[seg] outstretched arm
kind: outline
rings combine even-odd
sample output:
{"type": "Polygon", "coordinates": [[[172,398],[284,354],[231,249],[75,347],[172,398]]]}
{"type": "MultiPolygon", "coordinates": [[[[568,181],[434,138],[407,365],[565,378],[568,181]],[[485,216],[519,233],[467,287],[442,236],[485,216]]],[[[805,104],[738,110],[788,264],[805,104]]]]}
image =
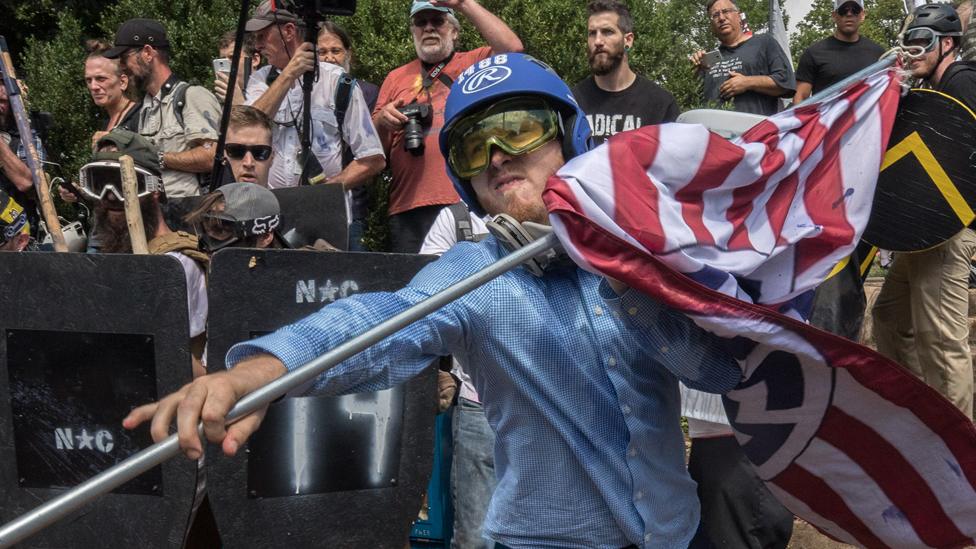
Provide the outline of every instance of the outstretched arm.
{"type": "Polygon", "coordinates": [[[493,53],[521,52],[524,48],[519,38],[504,21],[479,4],[476,0],[433,0],[432,4],[454,9],[465,16],[489,45],[493,53]]]}

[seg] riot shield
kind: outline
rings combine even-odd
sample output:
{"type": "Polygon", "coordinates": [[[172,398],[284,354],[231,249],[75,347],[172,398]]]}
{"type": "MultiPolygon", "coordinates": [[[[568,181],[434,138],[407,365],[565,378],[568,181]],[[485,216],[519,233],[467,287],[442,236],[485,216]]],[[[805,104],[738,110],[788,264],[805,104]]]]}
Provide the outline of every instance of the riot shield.
{"type": "MultiPolygon", "coordinates": [[[[207,448],[208,494],[223,542],[228,547],[271,547],[285,539],[292,547],[403,547],[417,514],[431,469],[437,380],[433,368],[401,387],[379,392],[335,397],[307,397],[286,399],[272,405],[260,429],[236,457],[227,459],[216,446],[207,448]]],[[[210,304],[208,366],[211,372],[224,368],[223,358],[232,344],[266,333],[310,314],[325,305],[353,293],[399,289],[432,257],[400,254],[336,253],[284,250],[225,249],[213,255],[209,285],[210,304]]]]}
{"type": "MultiPolygon", "coordinates": [[[[192,378],[188,330],[187,301],[184,272],[178,261],[167,256],[95,255],[35,253],[3,253],[0,266],[0,388],[0,522],[9,521],[152,444],[147,427],[126,432],[120,422],[130,409],[178,389],[192,378]]],[[[49,527],[30,540],[29,547],[181,547],[188,526],[197,483],[196,463],[175,459],[140,476],[78,512],[74,518],[49,527]]]]}
{"type": "MultiPolygon", "coordinates": [[[[348,243],[348,215],[346,207],[345,194],[340,185],[322,185],[276,189],[272,190],[278,200],[281,211],[281,223],[277,232],[286,239],[289,247],[296,248],[314,244],[317,239],[325,240],[340,250],[346,250],[348,243]]],[[[164,217],[171,228],[192,233],[193,229],[182,220],[189,213],[199,204],[200,196],[168,200],[164,207],[164,217]]]]}
{"type": "Polygon", "coordinates": [[[914,89],[901,101],[879,177],[871,217],[862,238],[881,249],[906,252],[925,250],[940,245],[976,220],[976,172],[973,155],[976,150],[976,116],[961,102],[945,94],[932,90],[914,89]]]}

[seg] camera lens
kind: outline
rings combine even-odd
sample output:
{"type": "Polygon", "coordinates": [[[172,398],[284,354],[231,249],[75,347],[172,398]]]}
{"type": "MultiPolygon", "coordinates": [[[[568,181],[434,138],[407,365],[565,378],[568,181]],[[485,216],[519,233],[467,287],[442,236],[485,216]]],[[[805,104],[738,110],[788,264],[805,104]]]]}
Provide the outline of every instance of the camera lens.
{"type": "Polygon", "coordinates": [[[416,117],[411,117],[404,126],[404,148],[415,156],[421,156],[424,152],[425,145],[424,138],[424,130],[422,125],[416,117]]]}

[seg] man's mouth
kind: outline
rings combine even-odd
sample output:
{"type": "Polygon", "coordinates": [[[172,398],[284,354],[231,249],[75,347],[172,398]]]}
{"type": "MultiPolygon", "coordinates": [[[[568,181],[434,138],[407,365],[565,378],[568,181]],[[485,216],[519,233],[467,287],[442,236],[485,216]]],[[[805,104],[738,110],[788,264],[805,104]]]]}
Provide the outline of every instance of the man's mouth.
{"type": "Polygon", "coordinates": [[[508,175],[497,177],[494,183],[494,188],[496,191],[505,192],[510,188],[518,185],[524,181],[524,178],[509,173],[508,175]]]}
{"type": "Polygon", "coordinates": [[[238,178],[238,182],[251,182],[253,183],[258,181],[255,175],[251,173],[243,173],[238,178]]]}

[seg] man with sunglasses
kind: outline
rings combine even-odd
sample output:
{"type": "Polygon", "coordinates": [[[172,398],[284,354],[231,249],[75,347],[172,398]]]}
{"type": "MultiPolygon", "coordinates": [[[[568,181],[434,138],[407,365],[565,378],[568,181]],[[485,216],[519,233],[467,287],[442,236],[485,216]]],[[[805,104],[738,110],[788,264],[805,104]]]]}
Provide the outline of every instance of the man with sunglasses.
{"type": "Polygon", "coordinates": [[[444,160],[437,146],[437,136],[444,123],[444,108],[451,85],[465,68],[494,54],[522,51],[522,42],[505,23],[474,0],[413,1],[409,14],[410,31],[418,58],[391,71],[382,84],[373,117],[389,159],[392,176],[388,211],[393,252],[417,253],[434,220],[444,206],[459,202],[458,197],[444,171],[444,160]],[[420,119],[423,135],[422,147],[407,150],[404,130],[409,118],[400,109],[418,104],[429,106],[432,112],[430,118],[420,119]],[[489,45],[470,51],[456,51],[460,25],[455,13],[463,14],[489,45]]]}
{"type": "Polygon", "coordinates": [[[782,49],[770,34],[746,34],[743,29],[743,14],[734,0],[708,0],[705,12],[709,19],[712,33],[720,42],[718,50],[722,59],[705,67],[706,51],[695,52],[691,57],[694,69],[703,79],[703,97],[706,103],[732,103],[736,111],[770,116],[780,110],[780,97],[793,97],[796,85],[792,66],[782,49]]]}
{"type": "MultiPolygon", "coordinates": [[[[910,369],[915,375],[937,390],[971,418],[973,413],[973,369],[969,339],[969,278],[971,258],[976,254],[976,233],[970,228],[966,228],[945,243],[933,249],[912,253],[896,253],[872,312],[874,332],[879,352],[910,369]]],[[[961,41],[962,28],[957,12],[948,4],[928,4],[915,9],[900,41],[913,54],[921,54],[909,62],[908,68],[921,83],[957,99],[976,112],[976,63],[954,61],[961,41]]]]}
{"type": "Polygon", "coordinates": [[[831,15],[835,25],[833,35],[813,44],[803,52],[796,74],[797,85],[793,103],[798,104],[812,95],[877,61],[884,52],[884,48],[865,36],[859,35],[859,30],[865,19],[866,13],[862,0],[834,0],[834,9],[831,15]]]}
{"type": "Polygon", "coordinates": [[[226,164],[230,167],[236,182],[254,183],[262,187],[268,187],[268,178],[274,155],[272,148],[273,121],[263,112],[250,106],[238,105],[231,108],[224,151],[226,164]]]}
{"type": "Polygon", "coordinates": [[[204,87],[192,86],[175,75],[169,66],[170,46],[165,28],[157,21],[150,19],[130,19],[120,26],[115,39],[114,47],[103,54],[110,59],[119,59],[121,64],[144,96],[138,124],[139,134],[145,137],[159,149],[158,160],[167,194],[171,198],[199,195],[202,178],[211,171],[217,138],[221,107],[214,95],[204,87]]]}
{"type": "MultiPolygon", "coordinates": [[[[695,488],[685,469],[683,438],[679,423],[677,378],[670,372],[699,365],[711,374],[708,380],[687,381],[696,387],[721,392],[736,386],[742,376],[734,360],[714,347],[716,341],[684,317],[557,257],[508,272],[326,372],[309,389],[326,394],[377,390],[402,382],[424,370],[436,356],[455,355],[466,364],[497,438],[495,452],[498,481],[485,522],[485,534],[500,548],[566,547],[669,548],[694,546],[699,514],[695,488]]],[[[589,124],[565,83],[543,63],[523,54],[499,54],[460,73],[448,100],[439,145],[457,192],[477,215],[495,214],[500,225],[527,235],[548,231],[548,218],[542,196],[546,182],[566,161],[590,149],[589,124]]],[[[234,402],[258,387],[508,254],[504,238],[490,237],[479,242],[460,242],[422,270],[404,289],[391,293],[363,293],[333,303],[294,325],[229,350],[228,371],[206,376],[155,403],[135,409],[122,423],[130,429],[152,418],[151,432],[156,441],[166,437],[175,415],[184,454],[196,459],[203,451],[195,426],[202,416],[206,437],[232,456],[260,424],[262,411],[225,428],[224,418],[234,402]]]]}

